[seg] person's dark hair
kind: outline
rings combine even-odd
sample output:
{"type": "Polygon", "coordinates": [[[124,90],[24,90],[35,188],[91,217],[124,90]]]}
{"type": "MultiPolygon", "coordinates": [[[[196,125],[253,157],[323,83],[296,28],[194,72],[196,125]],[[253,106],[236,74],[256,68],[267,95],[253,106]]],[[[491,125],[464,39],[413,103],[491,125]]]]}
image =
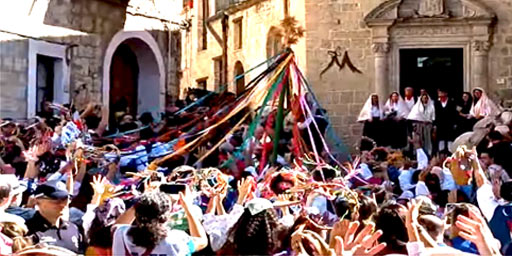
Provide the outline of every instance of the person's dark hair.
{"type": "Polygon", "coordinates": [[[435,204],[439,205],[439,207],[445,207],[445,206],[448,202],[449,190],[442,190],[432,199],[435,204]]]}
{"type": "Polygon", "coordinates": [[[388,152],[385,148],[379,147],[378,148],[374,148],[371,153],[373,155],[375,160],[380,162],[381,161],[386,161],[388,157],[389,153],[388,152]]]}
{"type": "Polygon", "coordinates": [[[277,195],[283,194],[285,191],[294,186],[294,181],[290,179],[286,179],[281,175],[277,175],[277,176],[273,178],[270,182],[270,189],[277,195]],[[282,183],[288,183],[289,186],[286,186],[282,183]]]}
{"type": "Polygon", "coordinates": [[[372,218],[377,212],[377,206],[375,201],[369,197],[364,195],[360,195],[359,198],[359,220],[361,224],[363,220],[373,219],[372,218]]]}
{"type": "Polygon", "coordinates": [[[279,235],[285,231],[283,227],[279,224],[277,215],[274,209],[271,208],[254,215],[250,213],[249,209],[246,209],[230,232],[230,235],[233,239],[233,244],[236,254],[241,255],[268,255],[273,254],[276,250],[280,248],[280,242],[279,235]]]}
{"type": "Polygon", "coordinates": [[[436,216],[434,215],[423,215],[418,218],[418,221],[420,225],[424,227],[427,232],[431,237],[435,239],[440,236],[444,232],[444,228],[443,221],[436,216]]]}
{"type": "Polygon", "coordinates": [[[400,253],[407,254],[406,245],[408,238],[407,229],[405,225],[405,216],[401,215],[400,208],[403,207],[395,202],[390,201],[384,204],[375,217],[375,221],[376,229],[380,229],[383,233],[381,237],[379,238],[379,242],[385,242],[387,245],[387,252],[400,253]]]}
{"type": "Polygon", "coordinates": [[[388,192],[386,190],[383,186],[375,186],[371,188],[371,193],[374,194],[377,204],[380,205],[386,201],[389,196],[388,192]]]}
{"type": "Polygon", "coordinates": [[[419,180],[419,174],[420,174],[422,170],[415,170],[412,175],[411,178],[411,184],[417,184],[417,183],[419,180]]]}
{"type": "Polygon", "coordinates": [[[234,146],[238,146],[242,144],[243,143],[243,139],[242,134],[238,133],[236,133],[231,137],[231,141],[232,140],[238,145],[234,145],[234,146]]]}
{"type": "Polygon", "coordinates": [[[128,234],[132,239],[134,244],[144,248],[153,248],[166,238],[167,234],[167,229],[165,224],[168,219],[168,214],[171,209],[171,203],[167,195],[160,192],[144,193],[135,205],[135,220],[133,226],[128,230],[128,234]]]}
{"type": "Polygon", "coordinates": [[[374,149],[376,145],[375,141],[373,139],[366,137],[362,137],[360,143],[360,151],[370,151],[374,149]]]}
{"type": "Polygon", "coordinates": [[[350,205],[348,199],[343,196],[338,196],[334,199],[333,203],[335,214],[340,218],[351,219],[352,213],[350,205]]]}
{"type": "Polygon", "coordinates": [[[489,139],[492,140],[497,140],[501,141],[503,138],[503,136],[500,132],[496,131],[491,131],[488,135],[489,139]]]}
{"type": "Polygon", "coordinates": [[[325,180],[332,180],[332,179],[336,178],[336,170],[335,170],[331,168],[321,168],[323,169],[313,171],[312,174],[312,176],[314,180],[319,182],[323,182],[324,180],[323,178],[325,178],[325,180]],[[322,178],[322,173],[323,173],[323,177],[322,178]]]}
{"type": "Polygon", "coordinates": [[[108,199],[104,202],[99,207],[95,209],[95,216],[87,233],[88,243],[89,246],[95,246],[103,248],[108,248],[112,247],[113,237],[112,239],[111,230],[112,226],[114,225],[117,218],[125,212],[125,205],[123,201],[117,197],[113,199],[108,199]]]}
{"type": "Polygon", "coordinates": [[[0,201],[5,199],[5,198],[9,197],[11,189],[10,185],[4,182],[3,182],[1,183],[0,184],[0,201]]]}
{"type": "Polygon", "coordinates": [[[151,113],[149,112],[144,112],[139,118],[140,122],[144,125],[148,125],[153,122],[154,119],[151,113]]]}
{"type": "Polygon", "coordinates": [[[463,92],[463,95],[468,95],[468,103],[466,104],[471,104],[473,100],[473,97],[471,93],[469,92],[463,92]]]}
{"type": "Polygon", "coordinates": [[[90,245],[88,246],[95,246],[103,248],[108,248],[112,246],[113,238],[112,240],[111,230],[111,226],[103,226],[103,224],[97,219],[99,218],[95,218],[91,224],[91,226],[87,234],[88,238],[90,239],[88,244],[90,245]]]}
{"type": "Polygon", "coordinates": [[[101,118],[98,117],[94,115],[89,115],[84,118],[88,129],[92,129],[93,130],[97,128],[98,128],[101,118]]]}
{"type": "Polygon", "coordinates": [[[512,181],[508,181],[503,183],[500,188],[500,196],[505,200],[511,202],[512,200],[512,181]]]}
{"type": "Polygon", "coordinates": [[[428,173],[425,179],[425,183],[430,192],[435,193],[437,193],[441,191],[441,187],[439,178],[436,174],[430,173],[428,173]]]}
{"type": "Polygon", "coordinates": [[[120,125],[119,126],[119,130],[120,132],[124,132],[137,129],[138,127],[138,125],[134,122],[130,122],[132,123],[127,123],[120,125]]]}
{"type": "Polygon", "coordinates": [[[447,224],[453,225],[456,221],[458,216],[461,215],[468,217],[469,217],[469,210],[470,210],[467,204],[463,203],[457,203],[459,204],[454,204],[446,206],[448,207],[445,217],[446,217],[447,224]]]}

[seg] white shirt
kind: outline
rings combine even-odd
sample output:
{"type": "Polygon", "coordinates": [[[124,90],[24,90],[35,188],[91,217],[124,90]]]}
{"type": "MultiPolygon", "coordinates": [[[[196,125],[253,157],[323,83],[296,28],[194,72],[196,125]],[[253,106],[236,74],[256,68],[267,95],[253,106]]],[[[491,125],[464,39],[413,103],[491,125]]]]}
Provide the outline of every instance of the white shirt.
{"type": "Polygon", "coordinates": [[[233,208],[229,214],[221,215],[215,215],[210,213],[203,215],[203,224],[204,228],[210,239],[211,246],[213,251],[219,251],[226,242],[228,238],[228,233],[231,229],[238,221],[240,217],[244,212],[244,207],[238,204],[234,204],[233,208]]]}
{"type": "Polygon", "coordinates": [[[24,226],[25,225],[25,221],[22,217],[12,214],[4,212],[0,212],[0,222],[8,222],[15,223],[20,226],[24,226]]]}
{"type": "Polygon", "coordinates": [[[430,194],[429,190],[424,181],[418,181],[418,182],[415,189],[415,195],[416,197],[421,196],[429,196],[430,194]]]}
{"type": "Polygon", "coordinates": [[[411,184],[411,182],[413,174],[415,171],[414,169],[410,169],[408,170],[402,170],[398,178],[400,187],[402,190],[403,191],[409,190],[415,187],[417,185],[415,184],[411,184]]]}
{"type": "Polygon", "coordinates": [[[492,190],[492,185],[488,183],[486,183],[476,190],[476,195],[478,204],[481,211],[485,218],[489,221],[491,220],[494,214],[495,210],[500,204],[499,202],[494,195],[493,191],[492,190]]]}
{"type": "Polygon", "coordinates": [[[366,180],[367,180],[374,176],[373,175],[372,171],[370,170],[368,165],[365,163],[361,163],[359,166],[358,171],[363,179],[366,180]]]}
{"type": "MultiPolygon", "coordinates": [[[[194,252],[194,245],[190,236],[183,231],[177,230],[169,230],[166,238],[162,241],[151,251],[151,255],[170,255],[175,256],[179,255],[182,256],[189,255],[194,252]]],[[[127,233],[131,226],[129,225],[119,225],[114,233],[112,249],[112,255],[128,255],[126,253],[141,255],[147,251],[147,249],[142,247],[137,246],[132,242],[132,238],[127,233]]]]}
{"type": "Polygon", "coordinates": [[[415,103],[415,101],[414,97],[411,97],[411,98],[409,101],[405,96],[404,101],[409,111],[411,110],[415,103]]]}
{"type": "Polygon", "coordinates": [[[373,118],[377,118],[376,117],[380,118],[381,115],[380,110],[378,107],[374,106],[372,106],[371,110],[371,114],[373,118]]]}

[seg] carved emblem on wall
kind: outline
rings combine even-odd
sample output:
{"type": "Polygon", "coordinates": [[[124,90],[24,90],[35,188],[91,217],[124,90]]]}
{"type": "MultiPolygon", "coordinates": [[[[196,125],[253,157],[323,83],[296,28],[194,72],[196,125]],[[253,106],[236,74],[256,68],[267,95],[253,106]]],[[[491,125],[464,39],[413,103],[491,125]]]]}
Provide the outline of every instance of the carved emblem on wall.
{"type": "Polygon", "coordinates": [[[374,53],[385,53],[389,52],[389,43],[375,43],[372,45],[372,49],[374,53]]]}
{"type": "Polygon", "coordinates": [[[335,64],[339,67],[339,70],[342,70],[345,66],[345,65],[354,73],[362,73],[351,61],[347,50],[343,53],[343,57],[341,61],[341,63],[338,58],[342,56],[342,51],[341,47],[338,46],[335,50],[332,50],[328,51],[328,55],[332,58],[331,59],[330,63],[326,66],[326,68],[321,71],[320,76],[321,77],[326,72],[335,64]]]}
{"type": "Polygon", "coordinates": [[[487,41],[483,41],[477,40],[479,41],[473,41],[472,44],[473,50],[477,52],[487,52],[490,48],[490,43],[487,41]]]}
{"type": "Polygon", "coordinates": [[[444,6],[444,0],[421,0],[417,12],[420,17],[447,17],[444,6]]]}

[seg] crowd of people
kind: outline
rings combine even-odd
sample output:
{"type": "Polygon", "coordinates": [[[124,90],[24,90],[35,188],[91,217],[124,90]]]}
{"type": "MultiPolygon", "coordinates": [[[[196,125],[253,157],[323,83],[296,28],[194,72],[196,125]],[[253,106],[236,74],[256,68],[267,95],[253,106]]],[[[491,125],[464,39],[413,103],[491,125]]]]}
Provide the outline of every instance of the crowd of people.
{"type": "Polygon", "coordinates": [[[364,136],[350,163],[340,163],[331,157],[323,138],[328,122],[326,111],[306,101],[313,110],[309,118],[264,109],[259,120],[248,108],[213,129],[208,128],[233,108],[234,94],[215,95],[213,100],[199,102],[195,97],[171,106],[158,121],[148,112],[137,118],[121,107],[110,115],[105,107],[91,103],[81,111],[47,102],[40,117],[30,120],[3,119],[0,125],[0,255],[33,255],[339,255],[505,255],[512,254],[512,160],[512,125],[510,112],[501,112],[480,88],[463,95],[460,103],[453,102],[445,91],[440,90],[436,101],[423,91],[416,101],[412,88],[406,88],[404,98],[394,91],[382,107],[376,94],[371,94],[358,119],[364,123],[364,136]],[[453,149],[453,143],[459,135],[472,130],[482,122],[485,135],[453,149]],[[188,147],[200,137],[199,147],[188,147]],[[301,134],[301,141],[296,141],[296,134],[301,134]]]}
{"type": "Polygon", "coordinates": [[[383,106],[377,94],[370,95],[359,115],[358,122],[364,122],[363,135],[373,140],[379,146],[388,146],[395,149],[410,149],[410,138],[419,137],[423,148],[427,154],[432,155],[433,153],[453,151],[452,144],[457,137],[473,130],[473,126],[479,121],[489,116],[497,116],[500,112],[498,106],[490,99],[482,88],[475,88],[472,93],[464,92],[458,100],[451,97],[445,89],[438,89],[437,101],[433,99],[424,89],[420,90],[419,97],[415,97],[414,88],[406,87],[403,98],[397,91],[392,93],[383,106]]]}

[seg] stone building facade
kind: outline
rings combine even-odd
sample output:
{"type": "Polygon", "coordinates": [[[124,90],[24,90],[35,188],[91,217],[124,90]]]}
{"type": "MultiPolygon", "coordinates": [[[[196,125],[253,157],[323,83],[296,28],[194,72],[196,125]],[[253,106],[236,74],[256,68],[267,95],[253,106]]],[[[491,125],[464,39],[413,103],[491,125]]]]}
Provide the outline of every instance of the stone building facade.
{"type": "Polygon", "coordinates": [[[147,111],[156,113],[164,110],[166,101],[177,95],[178,89],[178,69],[180,58],[180,40],[179,31],[187,25],[180,21],[181,1],[171,0],[46,0],[40,1],[20,0],[4,5],[0,13],[0,117],[25,118],[34,116],[40,109],[40,103],[44,97],[60,104],[73,102],[80,110],[89,102],[99,102],[111,108],[117,103],[112,101],[110,95],[125,95],[132,107],[131,113],[138,114],[147,111]],[[126,84],[122,75],[127,71],[136,82],[126,84]],[[123,54],[132,55],[131,59],[124,58],[123,54]],[[118,53],[122,47],[124,52],[118,53]]]}
{"type": "MultiPolygon", "coordinates": [[[[190,87],[205,87],[211,90],[219,88],[219,76],[215,60],[222,59],[222,42],[216,42],[222,32],[222,17],[226,18],[226,30],[228,35],[227,56],[228,82],[237,74],[237,61],[242,62],[244,71],[265,60],[269,56],[275,41],[272,37],[272,32],[279,24],[287,9],[306,30],[306,34],[293,49],[302,68],[310,81],[317,96],[328,112],[334,128],[345,143],[353,148],[362,133],[362,125],[356,122],[359,112],[370,93],[377,92],[383,104],[392,91],[402,91],[405,86],[414,86],[417,92],[424,87],[435,97],[435,88],[443,87],[451,92],[456,101],[461,93],[478,86],[485,88],[491,97],[506,104],[512,104],[512,0],[296,0],[292,1],[276,0],[216,1],[198,0],[183,13],[192,19],[192,28],[187,32],[182,32],[183,44],[181,90],[190,87]],[[335,66],[325,70],[335,55],[341,63],[344,53],[361,73],[355,72],[346,67],[342,69],[335,66]],[[239,50],[235,44],[238,36],[236,25],[241,18],[243,45],[239,50]],[[202,49],[201,35],[206,35],[207,47],[202,49]],[[210,8],[207,13],[200,8],[206,5],[210,8]],[[201,22],[207,20],[212,30],[201,22]],[[201,15],[208,15],[206,20],[201,15]]],[[[235,84],[230,84],[229,90],[236,92],[235,84]]]]}
{"type": "Polygon", "coordinates": [[[362,132],[362,125],[356,122],[357,116],[369,93],[377,91],[383,104],[391,91],[403,91],[403,86],[414,86],[416,82],[420,84],[425,77],[408,77],[401,55],[411,51],[419,50],[421,54],[429,54],[425,50],[449,49],[458,49],[461,53],[456,57],[461,64],[457,71],[462,78],[453,80],[451,74],[439,73],[436,79],[429,80],[438,86],[459,87],[457,92],[468,91],[475,87],[484,87],[490,96],[496,100],[510,105],[512,97],[512,1],[507,0],[339,0],[306,1],[306,68],[308,76],[314,86],[315,91],[330,113],[331,119],[339,135],[350,145],[354,145],[362,132]],[[321,77],[317,74],[331,61],[327,51],[338,48],[342,51],[346,51],[357,68],[361,70],[363,74],[353,73],[347,69],[341,70],[331,69],[321,77]]]}
{"type": "Polygon", "coordinates": [[[98,101],[110,106],[116,106],[112,99],[117,95],[134,94],[130,101],[138,114],[144,111],[161,112],[168,101],[184,94],[187,87],[199,87],[210,90],[220,90],[225,83],[229,91],[237,92],[266,66],[254,70],[237,83],[232,82],[234,77],[247,71],[282,50],[279,23],[287,14],[296,18],[307,33],[293,48],[300,66],[305,72],[323,106],[327,109],[334,128],[349,146],[354,145],[361,134],[362,125],[355,122],[359,111],[370,93],[377,92],[384,102],[390,92],[402,90],[404,86],[436,88],[444,87],[453,92],[452,96],[477,86],[485,88],[493,99],[509,104],[512,97],[512,0],[152,0],[19,0],[0,11],[0,117],[28,118],[37,113],[40,85],[48,81],[48,66],[53,80],[53,100],[62,103],[73,101],[79,108],[91,101],[98,101]],[[341,61],[344,53],[361,73],[338,67],[326,68],[335,56],[341,61]],[[422,72],[423,67],[435,67],[422,72]]]}
{"type": "MultiPolygon", "coordinates": [[[[189,19],[192,25],[190,29],[182,32],[182,59],[181,68],[182,74],[180,86],[181,94],[189,87],[198,87],[210,90],[219,90],[226,83],[228,91],[237,92],[237,84],[232,82],[236,76],[245,72],[263,62],[270,56],[275,55],[283,49],[279,32],[280,21],[284,19],[286,13],[292,13],[304,25],[304,5],[302,0],[248,0],[244,1],[224,0],[185,0],[184,4],[183,19],[189,19]],[[226,47],[226,51],[222,50],[226,47]]],[[[299,64],[305,64],[305,51],[300,49],[305,49],[305,41],[301,40],[294,48],[298,58],[299,64]]],[[[243,80],[238,82],[239,90],[243,89],[240,85],[249,81],[265,69],[266,64],[246,75],[243,80]]]]}

